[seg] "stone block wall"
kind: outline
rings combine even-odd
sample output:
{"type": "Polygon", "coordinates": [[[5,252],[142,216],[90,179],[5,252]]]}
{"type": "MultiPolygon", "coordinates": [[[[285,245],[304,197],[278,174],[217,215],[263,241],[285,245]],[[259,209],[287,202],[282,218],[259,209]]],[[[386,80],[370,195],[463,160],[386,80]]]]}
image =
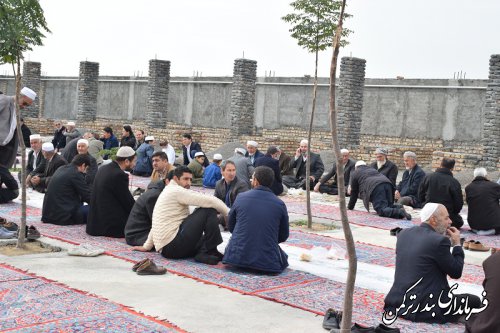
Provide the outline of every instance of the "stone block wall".
{"type": "Polygon", "coordinates": [[[27,61],[23,63],[22,81],[21,84],[21,90],[24,86],[28,87],[37,93],[37,98],[34,100],[32,105],[22,110],[22,117],[38,117],[40,109],[40,100],[43,96],[41,89],[41,62],[35,62],[27,61]]]}
{"type": "Polygon", "coordinates": [[[232,137],[236,138],[240,135],[250,134],[253,132],[255,119],[254,111],[255,97],[255,90],[257,62],[253,60],[245,59],[236,59],[234,63],[230,113],[231,121],[231,129],[232,137]]]}
{"type": "Polygon", "coordinates": [[[160,60],[149,60],[148,94],[146,118],[146,123],[149,127],[156,128],[162,128],[166,125],[170,76],[170,61],[160,60]]]}
{"type": "Polygon", "coordinates": [[[490,168],[496,167],[499,162],[500,150],[500,54],[491,55],[490,61],[489,74],[489,81],[486,92],[486,98],[484,108],[483,135],[482,142],[484,146],[483,165],[490,168]]]}
{"type": "Polygon", "coordinates": [[[92,121],[96,119],[97,109],[98,86],[99,72],[99,63],[94,62],[82,61],[80,65],[78,88],[77,121],[92,121]]]}

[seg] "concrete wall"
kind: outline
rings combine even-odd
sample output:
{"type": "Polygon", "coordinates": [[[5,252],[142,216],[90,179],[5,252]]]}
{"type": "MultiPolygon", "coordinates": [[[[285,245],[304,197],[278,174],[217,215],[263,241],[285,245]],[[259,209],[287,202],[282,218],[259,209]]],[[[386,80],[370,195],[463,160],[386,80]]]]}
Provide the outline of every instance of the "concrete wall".
{"type": "MultiPolygon", "coordinates": [[[[487,84],[487,80],[415,80],[365,79],[365,87],[361,134],[371,135],[468,141],[474,141],[481,138],[481,128],[483,121],[483,107],[487,84]]],[[[171,77],[167,121],[192,126],[230,128],[231,77],[217,77],[201,78],[171,77]]],[[[305,129],[308,125],[312,101],[312,78],[258,78],[256,86],[255,109],[255,126],[259,129],[276,129],[289,126],[305,129]]],[[[100,77],[99,84],[97,117],[118,120],[125,123],[145,120],[147,94],[147,80],[143,78],[113,77],[100,77]]],[[[45,89],[43,111],[43,117],[54,119],[76,119],[76,103],[78,84],[78,78],[42,78],[42,85],[45,89]]],[[[328,79],[321,77],[318,87],[315,128],[321,130],[329,130],[328,105],[328,79]]],[[[0,76],[0,90],[7,94],[14,94],[13,80],[0,76]]]]}

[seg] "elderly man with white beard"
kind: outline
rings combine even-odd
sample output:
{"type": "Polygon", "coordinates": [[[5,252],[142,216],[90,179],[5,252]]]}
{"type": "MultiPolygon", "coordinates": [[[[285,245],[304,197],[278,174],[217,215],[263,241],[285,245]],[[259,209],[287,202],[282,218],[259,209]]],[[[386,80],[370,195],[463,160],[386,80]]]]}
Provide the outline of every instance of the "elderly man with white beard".
{"type": "Polygon", "coordinates": [[[395,196],[396,203],[409,206],[416,208],[420,208],[421,204],[418,198],[418,191],[420,184],[425,177],[425,173],[420,167],[417,163],[416,158],[416,153],[408,151],[403,154],[403,158],[406,170],[404,171],[402,179],[396,187],[395,196]]]}
{"type": "Polygon", "coordinates": [[[388,154],[388,150],[384,148],[376,148],[376,161],[371,164],[370,166],[387,177],[395,187],[398,173],[398,167],[392,162],[387,159],[388,154]]]}

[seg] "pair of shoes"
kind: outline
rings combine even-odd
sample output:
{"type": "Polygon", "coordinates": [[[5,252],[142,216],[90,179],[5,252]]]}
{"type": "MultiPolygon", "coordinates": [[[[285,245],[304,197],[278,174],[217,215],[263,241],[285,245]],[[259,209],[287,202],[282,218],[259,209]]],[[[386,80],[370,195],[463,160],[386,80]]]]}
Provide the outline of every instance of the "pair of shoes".
{"type": "Polygon", "coordinates": [[[200,252],[194,257],[195,261],[205,264],[212,265],[217,265],[221,259],[219,259],[219,257],[213,255],[207,254],[209,253],[200,252]]]}
{"type": "Polygon", "coordinates": [[[25,236],[27,240],[34,240],[40,238],[41,236],[40,232],[32,225],[30,227],[26,226],[26,229],[25,236]]]}
{"type": "Polygon", "coordinates": [[[393,236],[397,236],[398,233],[403,230],[402,228],[398,227],[394,228],[390,230],[390,235],[393,236]]]}
{"type": "Polygon", "coordinates": [[[342,312],[329,308],[326,312],[324,318],[322,326],[323,328],[328,330],[335,329],[340,329],[340,325],[342,320],[342,312]]]}
{"type": "Polygon", "coordinates": [[[15,239],[17,235],[17,233],[16,231],[12,231],[8,230],[5,228],[4,227],[0,227],[0,239],[15,239]]]}
{"type": "MultiPolygon", "coordinates": [[[[398,328],[392,328],[387,326],[383,324],[380,324],[376,327],[364,327],[356,323],[351,327],[351,332],[362,333],[400,333],[400,329],[398,328]]],[[[332,333],[339,333],[341,329],[333,329],[329,332],[332,333]]]]}
{"type": "Polygon", "coordinates": [[[19,228],[17,224],[13,222],[7,222],[3,224],[0,224],[0,226],[10,231],[17,231],[19,228]]]}
{"type": "Polygon", "coordinates": [[[68,250],[68,255],[77,256],[90,257],[94,257],[104,253],[105,252],[104,250],[100,248],[94,247],[88,244],[81,244],[77,247],[75,247],[68,250]]]}
{"type": "Polygon", "coordinates": [[[469,250],[474,251],[486,252],[490,250],[490,247],[488,247],[484,245],[480,242],[479,241],[475,241],[473,242],[469,242],[468,247],[469,250]]]}
{"type": "Polygon", "coordinates": [[[161,266],[157,266],[152,260],[148,259],[146,259],[134,265],[133,269],[133,271],[135,267],[135,270],[138,275],[161,275],[166,274],[167,270],[163,267],[161,266]],[[142,264],[138,265],[136,265],[140,263],[142,264]]]}

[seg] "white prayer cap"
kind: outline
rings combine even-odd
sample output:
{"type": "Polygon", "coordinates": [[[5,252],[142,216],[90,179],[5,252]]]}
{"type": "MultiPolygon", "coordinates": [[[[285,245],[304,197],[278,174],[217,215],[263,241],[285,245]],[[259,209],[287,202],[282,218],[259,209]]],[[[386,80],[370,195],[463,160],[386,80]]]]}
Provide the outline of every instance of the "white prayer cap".
{"type": "Polygon", "coordinates": [[[145,141],[154,141],[155,140],[154,136],[146,136],[145,139],[145,141]]]}
{"type": "Polygon", "coordinates": [[[80,139],[77,141],[77,145],[78,145],[82,143],[88,146],[89,144],[88,140],[84,139],[80,139]]]}
{"type": "Polygon", "coordinates": [[[223,159],[222,155],[220,154],[214,154],[213,159],[214,160],[215,160],[219,161],[223,159]]]}
{"type": "Polygon", "coordinates": [[[235,148],[235,152],[244,155],[246,154],[246,150],[243,148],[235,148]]]}
{"type": "Polygon", "coordinates": [[[360,160],[355,163],[355,168],[357,168],[357,167],[362,165],[366,165],[366,163],[364,161],[360,160]]]}
{"type": "Polygon", "coordinates": [[[349,150],[347,149],[342,149],[340,150],[341,154],[348,154],[349,152],[349,150]]]}
{"type": "Polygon", "coordinates": [[[204,156],[206,155],[202,152],[196,152],[194,156],[195,156],[195,158],[200,156],[204,156]]]}
{"type": "Polygon", "coordinates": [[[21,89],[20,93],[25,96],[34,101],[37,95],[34,91],[27,87],[25,87],[21,89]]]}
{"type": "Polygon", "coordinates": [[[388,150],[384,148],[379,148],[381,147],[377,148],[375,153],[378,154],[382,154],[387,156],[388,154],[388,150]]]}
{"type": "Polygon", "coordinates": [[[119,148],[116,155],[118,157],[127,158],[135,155],[136,152],[130,147],[128,146],[123,146],[119,148]]]}
{"type": "Polygon", "coordinates": [[[42,150],[46,152],[50,152],[54,151],[54,147],[52,143],[50,142],[45,142],[47,143],[43,143],[42,148],[42,150]]]}
{"type": "Polygon", "coordinates": [[[420,217],[422,222],[428,221],[437,209],[439,206],[439,204],[435,203],[427,203],[422,209],[420,213],[420,217]]]}
{"type": "Polygon", "coordinates": [[[71,121],[68,121],[66,125],[69,126],[74,126],[72,127],[76,126],[75,122],[71,121]]]}
{"type": "Polygon", "coordinates": [[[308,144],[308,140],[307,139],[303,139],[300,141],[300,145],[307,144],[308,144]]]}
{"type": "Polygon", "coordinates": [[[30,135],[29,139],[32,140],[42,140],[41,136],[39,135],[41,134],[34,134],[30,135]]]}
{"type": "Polygon", "coordinates": [[[248,141],[247,142],[247,146],[252,146],[256,148],[258,147],[258,143],[255,141],[250,140],[248,141]]]}

